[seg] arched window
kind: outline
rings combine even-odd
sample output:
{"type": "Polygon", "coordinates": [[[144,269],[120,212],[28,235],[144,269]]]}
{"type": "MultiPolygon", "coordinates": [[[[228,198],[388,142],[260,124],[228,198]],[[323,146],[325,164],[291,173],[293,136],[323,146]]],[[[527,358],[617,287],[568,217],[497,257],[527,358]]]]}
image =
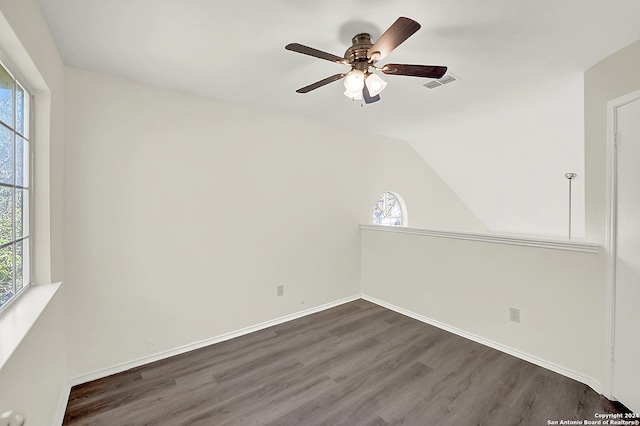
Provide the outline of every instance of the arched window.
{"type": "Polygon", "coordinates": [[[389,192],[384,192],[378,199],[374,208],[373,217],[373,224],[399,226],[407,226],[407,221],[406,208],[402,200],[399,195],[389,192]]]}

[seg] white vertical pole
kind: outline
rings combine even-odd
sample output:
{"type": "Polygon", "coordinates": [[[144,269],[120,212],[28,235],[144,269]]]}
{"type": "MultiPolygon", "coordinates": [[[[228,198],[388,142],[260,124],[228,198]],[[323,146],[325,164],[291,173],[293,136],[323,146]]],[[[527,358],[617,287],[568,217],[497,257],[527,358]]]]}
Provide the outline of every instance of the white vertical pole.
{"type": "Polygon", "coordinates": [[[568,201],[569,205],[568,208],[569,216],[568,220],[569,224],[568,231],[568,239],[571,240],[572,220],[572,192],[571,194],[572,186],[572,179],[574,179],[577,175],[574,173],[566,173],[565,176],[569,181],[569,197],[568,201]]]}

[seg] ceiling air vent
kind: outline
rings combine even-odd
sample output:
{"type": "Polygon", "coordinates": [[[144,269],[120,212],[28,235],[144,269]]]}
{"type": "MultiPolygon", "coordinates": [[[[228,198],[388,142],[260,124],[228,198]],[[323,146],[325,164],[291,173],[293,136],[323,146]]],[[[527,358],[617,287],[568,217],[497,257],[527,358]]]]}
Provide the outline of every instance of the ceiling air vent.
{"type": "Polygon", "coordinates": [[[442,77],[441,78],[436,80],[432,80],[422,85],[425,87],[432,89],[439,87],[443,85],[460,79],[460,78],[452,74],[447,74],[442,77]]]}

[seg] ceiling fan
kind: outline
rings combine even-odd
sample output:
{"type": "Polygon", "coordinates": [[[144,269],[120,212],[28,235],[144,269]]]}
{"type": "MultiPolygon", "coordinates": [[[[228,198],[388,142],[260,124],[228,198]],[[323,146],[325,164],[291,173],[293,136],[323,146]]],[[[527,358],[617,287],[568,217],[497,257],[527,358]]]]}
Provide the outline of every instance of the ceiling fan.
{"type": "Polygon", "coordinates": [[[386,74],[440,79],[447,72],[447,66],[396,64],[387,64],[378,68],[375,63],[384,58],[419,29],[421,25],[407,17],[400,17],[392,24],[376,42],[372,44],[370,34],[360,33],[353,37],[352,44],[346,51],[343,58],[338,56],[296,43],[289,44],[284,48],[295,52],[350,66],[351,70],[346,73],[339,73],[326,78],[296,90],[297,93],[307,93],[333,82],[344,78],[345,96],[357,100],[364,99],[365,103],[372,103],[380,100],[379,94],[388,84],[371,71],[376,70],[386,74]]]}

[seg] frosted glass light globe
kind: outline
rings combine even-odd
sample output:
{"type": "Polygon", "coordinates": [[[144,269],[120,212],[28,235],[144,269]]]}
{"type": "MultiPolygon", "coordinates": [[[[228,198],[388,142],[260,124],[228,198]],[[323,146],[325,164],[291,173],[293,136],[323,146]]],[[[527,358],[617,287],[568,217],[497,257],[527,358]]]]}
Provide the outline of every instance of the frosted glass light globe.
{"type": "Polygon", "coordinates": [[[362,90],[364,86],[365,82],[365,77],[363,72],[356,69],[352,69],[346,76],[344,81],[344,85],[348,92],[358,92],[362,90]]]}
{"type": "Polygon", "coordinates": [[[369,92],[370,96],[373,97],[379,94],[388,84],[383,80],[376,74],[369,74],[366,78],[365,83],[369,92]]]}
{"type": "Polygon", "coordinates": [[[348,90],[345,90],[344,95],[351,99],[356,100],[361,100],[362,98],[362,91],[352,92],[348,90]]]}

